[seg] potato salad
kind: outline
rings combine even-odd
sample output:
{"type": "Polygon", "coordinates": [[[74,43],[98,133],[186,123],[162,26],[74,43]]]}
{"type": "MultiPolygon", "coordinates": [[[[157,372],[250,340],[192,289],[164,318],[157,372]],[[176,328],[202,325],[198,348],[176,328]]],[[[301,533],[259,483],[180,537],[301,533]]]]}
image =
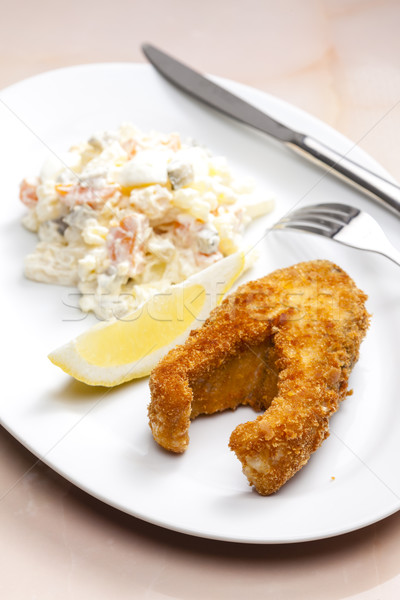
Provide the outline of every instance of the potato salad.
{"type": "Polygon", "coordinates": [[[124,124],[116,131],[104,131],[73,147],[61,158],[52,157],[45,162],[38,177],[23,180],[20,186],[20,199],[29,211],[22,217],[25,227],[38,234],[38,242],[34,251],[26,257],[25,272],[28,278],[38,281],[77,287],[81,293],[80,308],[85,312],[93,311],[99,319],[120,318],[136,308],[151,295],[181,281],[239,249],[242,245],[243,230],[252,219],[271,210],[272,201],[257,194],[249,181],[240,180],[233,175],[225,158],[212,155],[209,150],[190,141],[183,142],[178,134],[143,133],[131,124],[124,124]]]}

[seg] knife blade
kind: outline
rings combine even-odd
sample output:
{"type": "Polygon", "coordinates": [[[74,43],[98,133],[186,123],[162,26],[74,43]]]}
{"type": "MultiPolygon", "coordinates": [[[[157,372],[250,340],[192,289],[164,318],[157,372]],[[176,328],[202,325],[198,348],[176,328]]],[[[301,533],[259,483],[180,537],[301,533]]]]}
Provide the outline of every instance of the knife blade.
{"type": "Polygon", "coordinates": [[[283,143],[291,149],[349,183],[379,202],[400,217],[400,187],[339,153],[313,137],[291,128],[275,119],[188,66],[152,45],[147,43],[142,45],[142,50],[149,61],[166,79],[184,91],[215,109],[239,121],[263,132],[283,143]]]}

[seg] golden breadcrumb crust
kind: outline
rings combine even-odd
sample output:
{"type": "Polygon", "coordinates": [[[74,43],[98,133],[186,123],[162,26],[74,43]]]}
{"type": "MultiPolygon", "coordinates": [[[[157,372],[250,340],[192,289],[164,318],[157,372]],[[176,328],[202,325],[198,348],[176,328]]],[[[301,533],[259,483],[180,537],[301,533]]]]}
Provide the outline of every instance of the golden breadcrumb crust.
{"type": "Polygon", "coordinates": [[[305,464],[329,433],[329,417],[337,410],[339,403],[347,394],[349,374],[358,357],[360,344],[368,327],[369,316],[365,308],[366,297],[342,269],[330,262],[321,260],[302,263],[276,271],[266,277],[242,285],[216,308],[201,328],[192,332],[186,342],[170,351],[153,370],[150,379],[151,401],[148,412],[150,426],[155,440],[163,447],[174,452],[183,452],[188,446],[190,420],[200,414],[207,414],[244,404],[265,412],[253,421],[239,425],[232,433],[229,445],[242,463],[244,473],[260,494],[267,495],[276,491],[305,464]]]}

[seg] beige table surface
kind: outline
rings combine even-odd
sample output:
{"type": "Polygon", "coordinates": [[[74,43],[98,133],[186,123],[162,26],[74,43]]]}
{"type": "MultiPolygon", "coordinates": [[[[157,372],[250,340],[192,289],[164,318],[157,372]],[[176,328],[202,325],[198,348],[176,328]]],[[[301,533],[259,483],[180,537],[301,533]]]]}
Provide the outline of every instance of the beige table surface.
{"type": "MultiPolygon", "coordinates": [[[[143,61],[139,44],[150,40],[203,71],[231,78],[272,93],[314,114],[350,137],[382,163],[396,177],[400,179],[400,4],[399,0],[200,0],[130,0],[71,0],[67,3],[54,0],[2,0],[0,27],[0,84],[1,88],[28,76],[57,67],[88,62],[119,61],[143,61]]],[[[340,600],[389,600],[400,597],[400,513],[354,533],[323,541],[284,546],[250,546],[209,541],[170,532],[129,517],[88,496],[40,463],[5,431],[0,429],[0,551],[1,555],[0,596],[6,600],[127,599],[214,599],[258,598],[278,600],[340,600]]]]}

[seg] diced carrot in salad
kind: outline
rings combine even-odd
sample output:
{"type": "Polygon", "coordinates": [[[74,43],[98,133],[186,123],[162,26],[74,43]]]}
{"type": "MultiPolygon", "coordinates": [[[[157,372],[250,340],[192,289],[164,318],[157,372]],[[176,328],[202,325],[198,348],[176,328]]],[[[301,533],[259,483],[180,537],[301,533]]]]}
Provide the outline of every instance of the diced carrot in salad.
{"type": "Polygon", "coordinates": [[[38,201],[37,191],[37,187],[39,183],[38,177],[32,180],[27,179],[23,179],[20,185],[19,197],[21,201],[27,208],[32,209],[35,207],[38,201]]]}

